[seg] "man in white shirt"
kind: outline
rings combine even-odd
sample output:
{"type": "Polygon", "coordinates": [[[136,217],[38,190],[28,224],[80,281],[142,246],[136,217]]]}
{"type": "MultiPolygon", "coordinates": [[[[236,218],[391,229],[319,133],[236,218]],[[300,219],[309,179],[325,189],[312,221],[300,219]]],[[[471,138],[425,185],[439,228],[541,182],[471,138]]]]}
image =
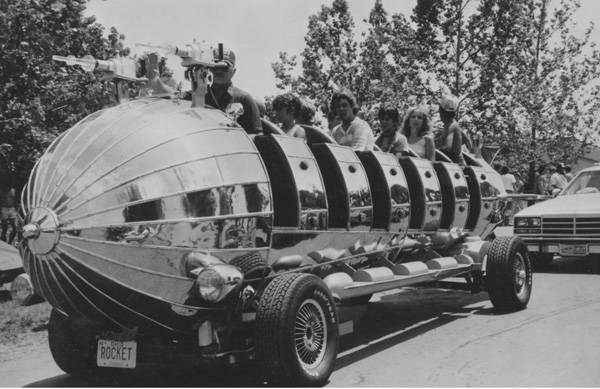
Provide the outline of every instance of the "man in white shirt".
{"type": "Polygon", "coordinates": [[[356,116],[358,109],[356,100],[350,91],[346,90],[342,90],[334,93],[332,97],[330,105],[332,110],[339,116],[342,122],[332,130],[332,136],[338,144],[348,146],[359,151],[368,151],[373,150],[374,142],[374,135],[368,123],[356,116]]]}
{"type": "Polygon", "coordinates": [[[516,179],[514,175],[509,173],[509,170],[507,166],[503,166],[500,170],[502,182],[503,182],[505,189],[507,193],[515,193],[516,179]]]}

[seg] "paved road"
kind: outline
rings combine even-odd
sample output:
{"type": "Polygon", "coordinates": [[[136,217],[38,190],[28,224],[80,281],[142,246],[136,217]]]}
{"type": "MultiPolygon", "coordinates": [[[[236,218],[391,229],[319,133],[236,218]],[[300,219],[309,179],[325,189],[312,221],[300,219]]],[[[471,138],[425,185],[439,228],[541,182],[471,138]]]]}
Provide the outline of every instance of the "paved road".
{"type": "MultiPolygon", "coordinates": [[[[527,310],[509,314],[495,314],[485,292],[475,295],[454,291],[415,289],[378,295],[373,298],[354,335],[343,338],[336,368],[328,385],[333,387],[348,386],[569,386],[600,386],[600,278],[586,259],[573,259],[569,261],[559,260],[544,272],[535,272],[533,295],[527,310]]],[[[173,372],[169,375],[144,372],[120,381],[80,381],[62,373],[53,362],[45,347],[19,359],[0,364],[0,386],[101,386],[105,385],[136,386],[240,386],[257,384],[245,379],[250,371],[227,372],[215,371],[204,374],[173,372]]]]}

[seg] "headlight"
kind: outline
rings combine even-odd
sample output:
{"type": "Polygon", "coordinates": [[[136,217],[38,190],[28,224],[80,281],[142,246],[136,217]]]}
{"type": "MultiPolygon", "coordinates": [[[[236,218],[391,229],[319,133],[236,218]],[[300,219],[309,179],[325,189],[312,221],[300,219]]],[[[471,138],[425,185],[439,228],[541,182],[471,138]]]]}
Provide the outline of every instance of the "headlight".
{"type": "Polygon", "coordinates": [[[236,267],[228,265],[215,265],[203,269],[199,272],[195,283],[198,294],[201,298],[208,302],[215,303],[220,301],[233,291],[237,289],[243,283],[243,275],[236,267]]]}
{"type": "Polygon", "coordinates": [[[523,218],[515,218],[514,227],[515,233],[540,233],[541,219],[538,217],[525,217],[523,218]]]}
{"type": "Polygon", "coordinates": [[[515,227],[527,227],[528,225],[528,219],[526,218],[520,218],[515,220],[515,227]]]}

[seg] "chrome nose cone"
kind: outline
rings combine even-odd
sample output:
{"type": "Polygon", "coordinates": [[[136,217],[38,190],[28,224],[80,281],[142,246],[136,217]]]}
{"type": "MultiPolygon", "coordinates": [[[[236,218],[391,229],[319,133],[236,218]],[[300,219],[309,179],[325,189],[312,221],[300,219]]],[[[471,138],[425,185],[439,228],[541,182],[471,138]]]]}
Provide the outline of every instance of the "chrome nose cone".
{"type": "Polygon", "coordinates": [[[34,209],[26,216],[27,224],[23,227],[22,234],[26,240],[29,248],[33,254],[46,254],[53,250],[59,240],[60,232],[58,228],[59,224],[56,214],[50,209],[43,207],[39,207],[34,209]]]}
{"type": "Polygon", "coordinates": [[[22,232],[22,236],[26,239],[34,239],[38,238],[40,234],[40,230],[39,226],[35,223],[31,223],[24,226],[22,232]]]}

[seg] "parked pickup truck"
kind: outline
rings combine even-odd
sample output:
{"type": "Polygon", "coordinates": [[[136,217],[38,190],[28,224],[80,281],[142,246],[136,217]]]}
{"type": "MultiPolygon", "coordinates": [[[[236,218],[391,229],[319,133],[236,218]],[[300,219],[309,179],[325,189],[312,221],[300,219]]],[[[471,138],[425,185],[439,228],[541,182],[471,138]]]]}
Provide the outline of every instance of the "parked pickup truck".
{"type": "Polygon", "coordinates": [[[581,170],[560,193],[556,198],[536,204],[516,214],[514,220],[514,232],[526,242],[532,260],[539,265],[547,265],[551,263],[555,254],[568,257],[596,255],[600,254],[600,164],[581,170]]]}

